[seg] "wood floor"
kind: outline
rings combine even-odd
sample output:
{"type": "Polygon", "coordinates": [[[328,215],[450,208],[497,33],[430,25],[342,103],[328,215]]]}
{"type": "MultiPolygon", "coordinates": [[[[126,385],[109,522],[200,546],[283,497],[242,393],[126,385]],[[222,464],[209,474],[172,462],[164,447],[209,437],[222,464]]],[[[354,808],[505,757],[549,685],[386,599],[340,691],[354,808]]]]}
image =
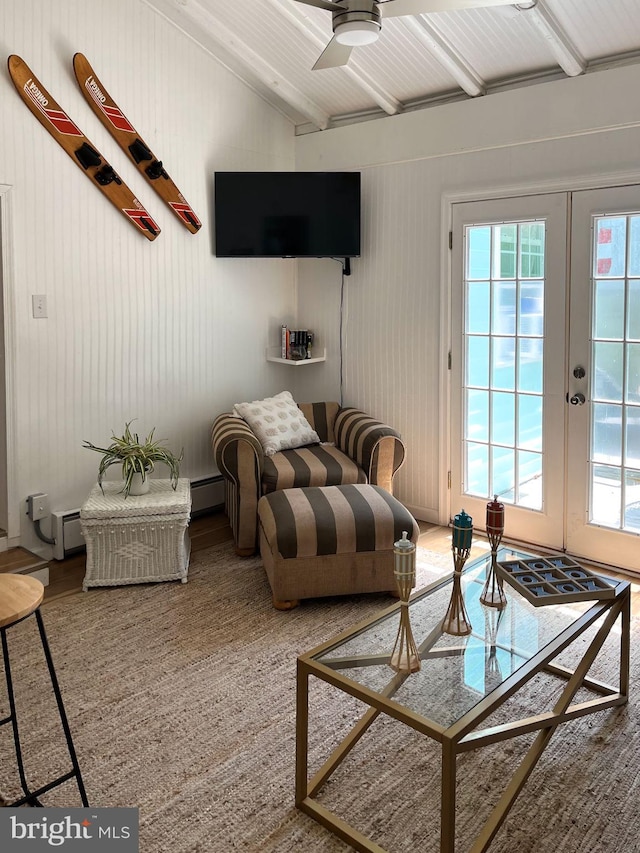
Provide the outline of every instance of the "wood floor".
{"type": "Polygon", "coordinates": [[[46,560],[40,558],[23,548],[16,547],[0,553],[0,573],[20,573],[26,570],[33,571],[46,567],[48,564],[46,560]]]}
{"type": "MultiPolygon", "coordinates": [[[[49,562],[50,572],[49,584],[45,590],[44,603],[68,595],[80,592],[85,572],[85,554],[82,552],[63,561],[53,561],[49,562]]],[[[223,542],[232,540],[232,533],[226,516],[223,512],[219,511],[192,519],[189,528],[192,552],[223,542]]]]}
{"type": "MultiPolygon", "coordinates": [[[[49,601],[80,592],[85,571],[85,555],[82,553],[63,561],[53,561],[49,562],[50,580],[45,592],[45,604],[49,601]]],[[[189,529],[192,552],[224,542],[232,542],[232,534],[226,516],[221,510],[192,519],[189,529]]],[[[449,553],[451,548],[451,529],[419,521],[421,533],[419,541],[421,546],[439,553],[449,553]]],[[[0,571],[19,571],[33,555],[23,549],[17,548],[0,555],[0,571]]],[[[632,581],[632,613],[640,617],[640,578],[607,568],[606,573],[612,576],[632,581]]],[[[470,557],[472,559],[486,552],[489,544],[481,534],[474,534],[474,542],[470,557]]],[[[594,566],[595,571],[602,571],[602,567],[594,566]]],[[[45,561],[40,561],[40,565],[46,565],[45,561]]]]}
{"type": "MultiPolygon", "coordinates": [[[[45,602],[81,591],[86,562],[84,552],[63,561],[53,561],[49,562],[50,572],[50,580],[45,592],[45,602]]],[[[232,533],[226,516],[221,510],[192,519],[189,528],[192,552],[224,542],[233,540],[232,533]]],[[[423,522],[419,522],[422,533],[420,539],[421,543],[433,550],[445,552],[450,551],[450,530],[423,522]]]]}

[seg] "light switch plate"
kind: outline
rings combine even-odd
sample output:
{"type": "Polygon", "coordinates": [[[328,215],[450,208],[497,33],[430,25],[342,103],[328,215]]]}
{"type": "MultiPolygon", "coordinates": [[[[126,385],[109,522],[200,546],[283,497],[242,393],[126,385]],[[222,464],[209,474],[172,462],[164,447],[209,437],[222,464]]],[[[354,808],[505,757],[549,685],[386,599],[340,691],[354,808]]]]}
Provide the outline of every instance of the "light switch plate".
{"type": "Polygon", "coordinates": [[[47,298],[45,294],[32,294],[32,313],[34,318],[47,318],[47,298]]]}

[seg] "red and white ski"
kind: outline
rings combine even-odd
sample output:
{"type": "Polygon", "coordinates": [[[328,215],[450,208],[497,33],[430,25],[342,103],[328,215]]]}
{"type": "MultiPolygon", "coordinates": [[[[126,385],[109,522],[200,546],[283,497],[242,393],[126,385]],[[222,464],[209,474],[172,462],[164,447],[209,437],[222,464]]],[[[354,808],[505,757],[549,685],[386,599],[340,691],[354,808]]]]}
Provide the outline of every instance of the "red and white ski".
{"type": "Polygon", "coordinates": [[[81,53],[75,53],[73,60],[74,72],[80,88],[86,100],[96,115],[136,166],[138,170],[178,217],[191,233],[196,233],[201,227],[200,221],[180,191],[171,179],[164,168],[162,162],[158,160],[129,121],[122,112],[96,75],[86,57],[81,53]]]}
{"type": "Polygon", "coordinates": [[[18,55],[10,55],[8,59],[9,72],[18,92],[29,109],[93,183],[130,222],[152,242],[160,232],[159,227],[130,189],[66,113],[57,103],[37,79],[23,60],[18,55]]]}

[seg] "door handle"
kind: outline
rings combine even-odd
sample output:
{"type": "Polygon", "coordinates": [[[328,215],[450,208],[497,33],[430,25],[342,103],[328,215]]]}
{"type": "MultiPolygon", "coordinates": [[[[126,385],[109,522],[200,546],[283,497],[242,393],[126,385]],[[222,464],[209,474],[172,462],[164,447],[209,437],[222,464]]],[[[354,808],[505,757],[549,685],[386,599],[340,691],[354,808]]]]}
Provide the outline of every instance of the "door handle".
{"type": "Polygon", "coordinates": [[[571,405],[578,406],[584,405],[586,401],[584,394],[578,392],[571,397],[569,401],[571,405]]]}

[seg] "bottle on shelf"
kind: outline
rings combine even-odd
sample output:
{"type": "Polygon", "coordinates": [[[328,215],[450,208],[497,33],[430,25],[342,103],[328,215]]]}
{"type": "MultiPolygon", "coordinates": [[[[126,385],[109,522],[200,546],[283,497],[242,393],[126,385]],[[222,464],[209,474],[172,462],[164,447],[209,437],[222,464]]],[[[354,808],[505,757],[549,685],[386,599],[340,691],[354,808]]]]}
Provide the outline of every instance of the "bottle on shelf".
{"type": "Polygon", "coordinates": [[[292,360],[299,361],[307,358],[307,330],[295,330],[290,332],[290,337],[289,356],[292,360]]]}

